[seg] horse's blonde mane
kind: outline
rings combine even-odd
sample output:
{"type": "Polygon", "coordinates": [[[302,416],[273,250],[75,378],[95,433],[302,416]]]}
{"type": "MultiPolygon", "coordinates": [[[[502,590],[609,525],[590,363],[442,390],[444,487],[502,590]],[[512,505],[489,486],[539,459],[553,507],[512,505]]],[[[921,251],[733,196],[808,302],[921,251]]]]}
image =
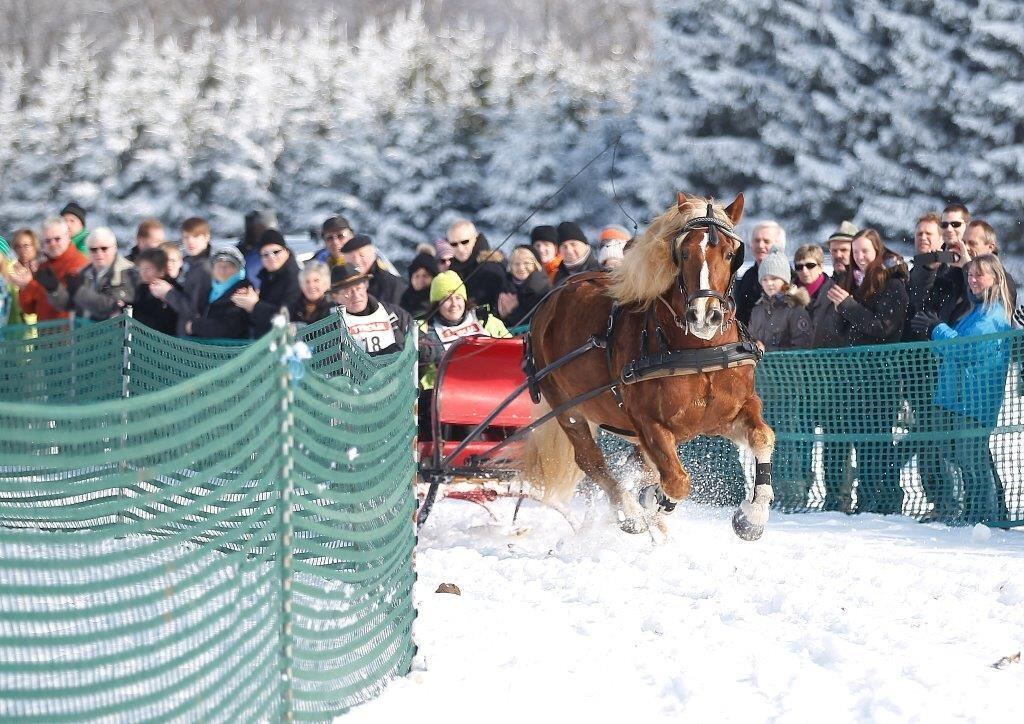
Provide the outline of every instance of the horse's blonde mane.
{"type": "MultiPolygon", "coordinates": [[[[672,257],[672,246],[684,225],[688,220],[706,215],[708,200],[700,197],[689,197],[681,211],[676,203],[652,221],[643,235],[636,239],[625,254],[621,265],[611,273],[612,283],[607,293],[621,304],[635,305],[645,310],[661,295],[669,290],[677,273],[672,257]]],[[[721,206],[713,205],[715,218],[731,223],[721,206]]]]}

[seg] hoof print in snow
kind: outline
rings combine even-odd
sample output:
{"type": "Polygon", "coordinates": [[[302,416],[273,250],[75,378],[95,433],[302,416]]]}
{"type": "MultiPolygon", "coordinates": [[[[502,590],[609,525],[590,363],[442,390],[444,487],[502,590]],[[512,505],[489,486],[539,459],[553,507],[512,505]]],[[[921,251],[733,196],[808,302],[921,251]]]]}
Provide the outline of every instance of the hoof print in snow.
{"type": "Polygon", "coordinates": [[[997,669],[1002,669],[1012,664],[1021,662],[1021,652],[1018,651],[1017,653],[1011,656],[1005,656],[991,666],[997,669]]]}
{"type": "Polygon", "coordinates": [[[450,583],[443,583],[438,586],[435,592],[438,593],[445,593],[457,595],[461,595],[461,591],[457,585],[450,583]]]}

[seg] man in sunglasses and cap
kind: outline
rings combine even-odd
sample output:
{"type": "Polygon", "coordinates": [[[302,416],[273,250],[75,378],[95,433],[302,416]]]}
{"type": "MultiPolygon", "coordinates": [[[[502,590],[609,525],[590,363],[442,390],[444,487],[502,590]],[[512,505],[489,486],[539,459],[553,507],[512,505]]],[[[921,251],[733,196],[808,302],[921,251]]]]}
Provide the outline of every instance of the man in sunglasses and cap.
{"type": "Polygon", "coordinates": [[[323,222],[320,235],[325,247],[315,255],[314,260],[327,263],[330,268],[346,263],[342,249],[347,242],[356,235],[346,217],[339,215],[335,215],[328,218],[323,222]]]}
{"type": "Polygon", "coordinates": [[[342,308],[342,315],[349,333],[369,355],[376,356],[401,351],[412,326],[411,316],[396,304],[379,300],[368,290],[374,274],[358,270],[352,265],[346,264],[332,268],[330,293],[335,304],[342,308]]]}
{"type": "Polygon", "coordinates": [[[370,236],[363,234],[357,234],[344,243],[341,249],[347,266],[369,277],[369,293],[378,300],[397,308],[407,285],[401,278],[387,270],[379,260],[376,248],[370,236]]]}

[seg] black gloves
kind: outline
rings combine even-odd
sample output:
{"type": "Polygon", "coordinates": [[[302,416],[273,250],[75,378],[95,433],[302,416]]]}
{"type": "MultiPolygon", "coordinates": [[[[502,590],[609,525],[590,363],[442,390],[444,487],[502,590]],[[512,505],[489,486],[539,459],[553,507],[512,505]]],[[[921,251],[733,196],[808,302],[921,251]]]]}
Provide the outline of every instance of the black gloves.
{"type": "Polygon", "coordinates": [[[931,339],[931,335],[933,330],[941,321],[935,313],[930,311],[920,311],[911,320],[910,325],[913,332],[922,339],[931,339]]]}
{"type": "Polygon", "coordinates": [[[52,293],[58,289],[59,285],[59,281],[49,266],[44,264],[35,273],[34,278],[47,292],[52,293]]]}

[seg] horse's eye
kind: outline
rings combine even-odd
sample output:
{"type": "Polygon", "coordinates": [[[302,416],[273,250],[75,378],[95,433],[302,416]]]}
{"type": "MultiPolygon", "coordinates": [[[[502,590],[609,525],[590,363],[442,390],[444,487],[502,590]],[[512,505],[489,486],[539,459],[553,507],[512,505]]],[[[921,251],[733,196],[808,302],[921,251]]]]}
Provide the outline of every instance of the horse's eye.
{"type": "Polygon", "coordinates": [[[734,258],[735,254],[734,252],[727,252],[725,256],[726,260],[730,260],[730,261],[734,258]]]}

